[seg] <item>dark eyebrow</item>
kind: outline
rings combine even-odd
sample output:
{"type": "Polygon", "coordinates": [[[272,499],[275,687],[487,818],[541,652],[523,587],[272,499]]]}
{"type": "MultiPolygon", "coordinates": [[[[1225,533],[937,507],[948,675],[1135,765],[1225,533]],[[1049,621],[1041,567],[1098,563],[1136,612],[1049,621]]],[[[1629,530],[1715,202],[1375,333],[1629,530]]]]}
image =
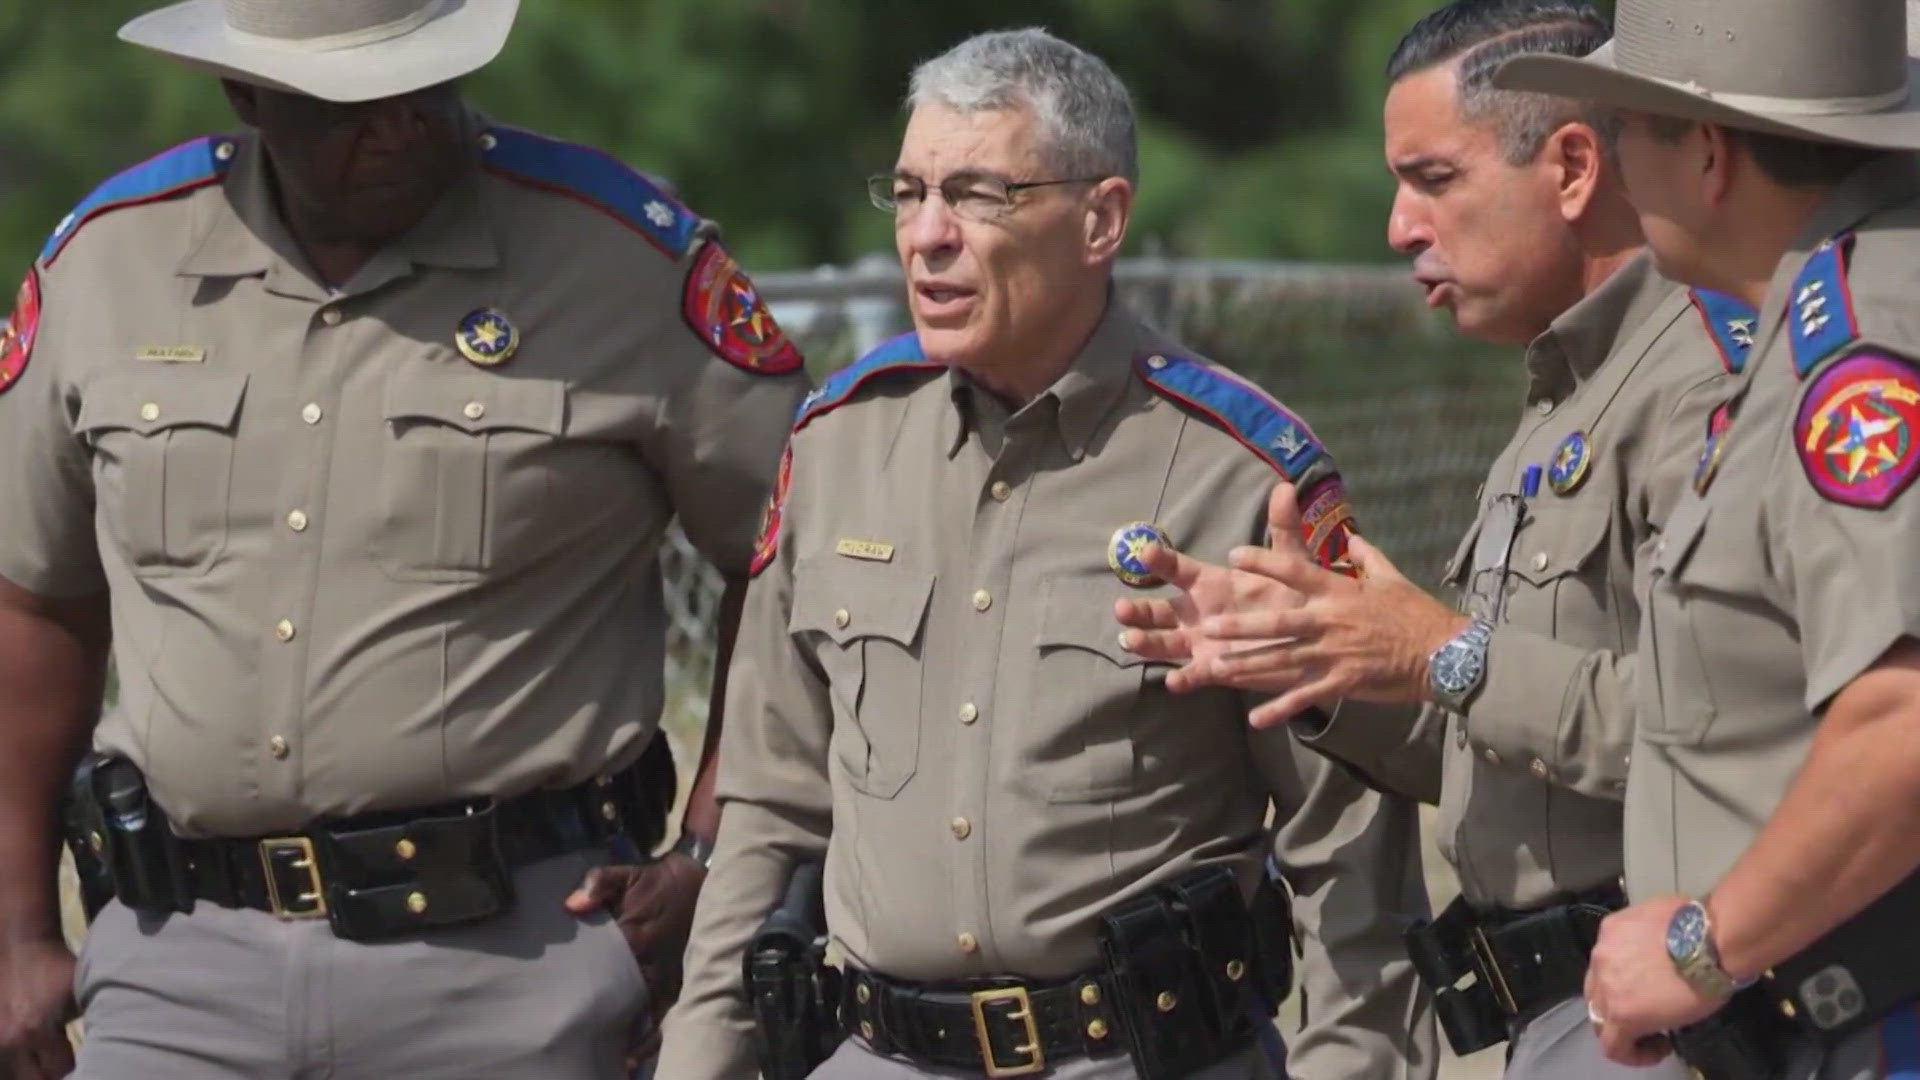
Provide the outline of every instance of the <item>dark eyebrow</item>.
{"type": "Polygon", "coordinates": [[[1390,167],[1391,171],[1398,175],[1417,174],[1433,168],[1458,169],[1450,160],[1434,156],[1421,156],[1393,162],[1390,167]]]}

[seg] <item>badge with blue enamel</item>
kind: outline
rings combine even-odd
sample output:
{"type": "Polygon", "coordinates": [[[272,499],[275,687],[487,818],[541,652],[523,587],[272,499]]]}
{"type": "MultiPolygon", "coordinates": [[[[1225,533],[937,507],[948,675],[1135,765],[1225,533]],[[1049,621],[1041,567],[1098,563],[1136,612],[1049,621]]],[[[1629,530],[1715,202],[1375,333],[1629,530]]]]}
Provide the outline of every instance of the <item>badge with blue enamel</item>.
{"type": "Polygon", "coordinates": [[[483,307],[469,313],[460,320],[455,337],[456,346],[463,357],[473,364],[484,367],[493,367],[504,363],[514,355],[520,342],[519,331],[502,311],[490,307],[483,307]]]}
{"type": "Polygon", "coordinates": [[[1591,445],[1584,432],[1576,431],[1567,436],[1556,448],[1548,468],[1547,477],[1549,485],[1555,493],[1562,496],[1569,495],[1580,487],[1587,477],[1592,459],[1591,445]]]}
{"type": "Polygon", "coordinates": [[[1146,522],[1135,522],[1124,526],[1115,531],[1109,543],[1107,558],[1110,568],[1121,581],[1132,587],[1145,588],[1160,584],[1161,580],[1143,562],[1142,555],[1147,546],[1154,544],[1171,547],[1171,543],[1159,526],[1146,522]]]}

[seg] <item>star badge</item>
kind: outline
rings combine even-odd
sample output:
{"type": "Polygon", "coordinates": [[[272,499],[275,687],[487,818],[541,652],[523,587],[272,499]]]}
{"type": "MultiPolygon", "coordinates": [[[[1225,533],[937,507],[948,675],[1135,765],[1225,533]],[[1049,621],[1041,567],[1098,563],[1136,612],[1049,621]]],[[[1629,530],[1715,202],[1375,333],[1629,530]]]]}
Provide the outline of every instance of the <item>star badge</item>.
{"type": "Polygon", "coordinates": [[[455,337],[456,346],[463,357],[473,364],[484,367],[493,367],[504,363],[514,355],[520,342],[520,335],[517,328],[505,314],[495,308],[483,307],[469,313],[460,320],[455,337]]]}
{"type": "Polygon", "coordinates": [[[1151,544],[1170,545],[1165,533],[1156,525],[1146,522],[1133,522],[1116,530],[1109,541],[1107,557],[1110,568],[1123,583],[1136,588],[1145,588],[1160,584],[1161,580],[1143,563],[1142,556],[1145,548],[1151,544]]]}

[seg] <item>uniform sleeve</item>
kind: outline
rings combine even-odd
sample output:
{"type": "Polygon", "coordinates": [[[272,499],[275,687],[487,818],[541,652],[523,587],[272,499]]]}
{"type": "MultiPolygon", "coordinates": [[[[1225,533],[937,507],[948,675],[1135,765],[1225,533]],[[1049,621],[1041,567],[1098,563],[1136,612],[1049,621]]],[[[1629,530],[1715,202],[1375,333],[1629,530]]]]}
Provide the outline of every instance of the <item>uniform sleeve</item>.
{"type": "Polygon", "coordinates": [[[668,330],[665,362],[679,374],[657,417],[656,447],[660,466],[683,530],[701,553],[725,574],[747,573],[764,503],[799,403],[811,387],[798,353],[718,239],[697,245],[683,261],[684,276],[679,283],[680,316],[668,330]]]}
{"type": "Polygon", "coordinates": [[[0,509],[0,576],[27,591],[51,597],[92,595],[106,588],[94,527],[94,494],[90,454],[75,429],[80,399],[64,378],[61,321],[67,317],[61,306],[67,295],[52,295],[45,275],[34,267],[21,284],[6,330],[0,334],[0,509]]]}
{"type": "Polygon", "coordinates": [[[1920,637],[1920,495],[1909,486],[1920,467],[1920,361],[1913,352],[1863,344],[1804,381],[1781,458],[1772,472],[1777,487],[1767,506],[1769,533],[1790,585],[1806,675],[1805,707],[1815,714],[1903,637],[1920,637]]]}
{"type": "Polygon", "coordinates": [[[1289,1038],[1291,1070],[1297,1078],[1366,1077],[1370,1080],[1426,1080],[1435,1074],[1437,1059],[1430,1000],[1406,957],[1402,936],[1411,922],[1428,914],[1419,848],[1416,809],[1410,801],[1371,790],[1327,758],[1306,750],[1284,729],[1250,733],[1252,750],[1276,806],[1275,858],[1294,896],[1294,928],[1301,956],[1297,992],[1302,1026],[1289,1038]]]}
{"type": "Polygon", "coordinates": [[[710,870],[699,897],[686,960],[684,992],[665,1021],[658,1075],[679,1080],[753,1080],[757,1073],[752,1020],[743,985],[743,957],[750,939],[780,899],[795,866],[824,857],[831,828],[831,796],[827,770],[831,709],[824,680],[787,631],[793,590],[789,525],[779,527],[780,549],[749,586],[741,629],[730,669],[717,792],[722,814],[710,870]]]}
{"type": "Polygon", "coordinates": [[[1485,683],[1466,708],[1466,729],[1473,744],[1518,768],[1545,771],[1550,782],[1589,796],[1618,800],[1623,797],[1629,751],[1633,742],[1634,656],[1604,649],[1586,649],[1508,624],[1496,628],[1489,645],[1485,683]]]}
{"type": "Polygon", "coordinates": [[[1447,716],[1438,708],[1342,701],[1332,709],[1294,721],[1293,734],[1311,750],[1337,758],[1362,774],[1368,783],[1379,790],[1429,804],[1439,803],[1447,716]]]}

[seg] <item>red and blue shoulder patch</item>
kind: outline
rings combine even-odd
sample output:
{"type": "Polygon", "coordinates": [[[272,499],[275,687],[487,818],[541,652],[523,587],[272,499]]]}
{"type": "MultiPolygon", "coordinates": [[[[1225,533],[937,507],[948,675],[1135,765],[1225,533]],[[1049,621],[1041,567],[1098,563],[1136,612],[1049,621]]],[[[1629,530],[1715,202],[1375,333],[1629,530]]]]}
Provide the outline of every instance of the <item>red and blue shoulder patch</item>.
{"type": "Polygon", "coordinates": [[[588,204],[636,233],[676,262],[688,252],[699,223],[698,218],[642,174],[602,151],[504,126],[490,126],[482,137],[483,161],[487,169],[523,185],[552,192],[588,204]]]}
{"type": "Polygon", "coordinates": [[[1748,354],[1754,345],[1759,315],[1743,301],[1730,295],[1700,288],[1690,289],[1690,296],[1720,354],[1723,366],[1727,372],[1737,374],[1744,370],[1748,354]]]}
{"type": "Polygon", "coordinates": [[[0,325],[0,395],[16,384],[29,361],[40,317],[41,301],[37,267],[30,267],[18,291],[14,305],[5,323],[0,325]]]}
{"type": "Polygon", "coordinates": [[[1852,239],[1849,233],[1822,242],[1809,257],[1790,287],[1786,314],[1795,373],[1804,379],[1819,365],[1859,338],[1860,331],[1848,281],[1848,260],[1852,239]]]}
{"type": "Polygon", "coordinates": [[[1810,483],[1823,498],[1844,505],[1868,509],[1885,508],[1909,486],[1920,469],[1920,370],[1913,361],[1880,348],[1866,347],[1851,352],[1819,374],[1804,390],[1794,426],[1795,447],[1810,483]]]}
{"type": "MultiPolygon", "coordinates": [[[[795,434],[815,420],[852,400],[861,388],[883,378],[907,372],[925,372],[943,369],[943,365],[927,360],[915,335],[908,333],[885,342],[855,362],[835,372],[804,398],[797,409],[793,430],[795,434]]],[[[758,575],[777,555],[779,534],[784,518],[784,510],[791,479],[793,450],[791,437],[782,457],[774,488],[764,513],[761,532],[755,547],[749,575],[758,575]]]]}
{"type": "Polygon", "coordinates": [[[1352,574],[1348,544],[1357,527],[1344,484],[1325,449],[1305,422],[1256,385],[1229,371],[1174,354],[1154,354],[1138,361],[1137,373],[1153,390],[1196,413],[1227,432],[1296,486],[1303,543],[1321,566],[1352,574]]]}
{"type": "Polygon", "coordinates": [[[71,239],[91,220],[120,209],[163,200],[221,181],[238,147],[232,138],[210,135],[176,146],[117,174],[99,186],[57,225],[39,255],[41,264],[51,266],[71,239]]]}
{"type": "Polygon", "coordinates": [[[688,326],[715,354],[734,365],[754,374],[779,375],[794,372],[804,365],[801,354],[776,321],[752,282],[717,240],[704,244],[683,286],[682,311],[688,326]]]}

